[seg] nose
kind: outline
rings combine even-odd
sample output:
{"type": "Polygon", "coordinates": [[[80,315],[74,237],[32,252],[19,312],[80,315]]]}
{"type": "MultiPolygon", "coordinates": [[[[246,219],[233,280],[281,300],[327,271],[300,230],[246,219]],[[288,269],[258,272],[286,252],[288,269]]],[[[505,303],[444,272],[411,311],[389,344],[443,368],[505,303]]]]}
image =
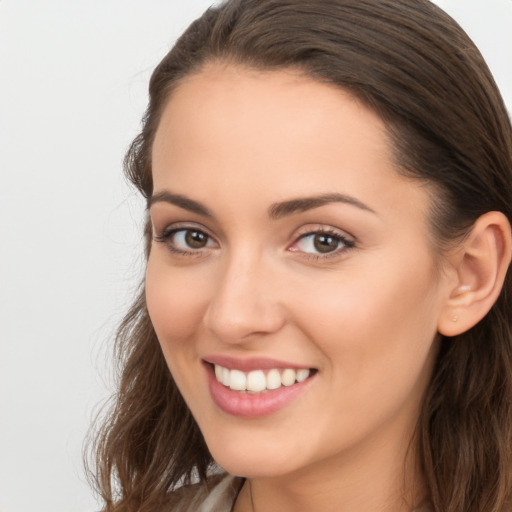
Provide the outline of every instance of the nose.
{"type": "Polygon", "coordinates": [[[278,298],[279,292],[270,270],[271,265],[266,264],[259,258],[240,255],[224,263],[224,267],[217,278],[211,299],[205,312],[204,321],[207,328],[222,342],[231,344],[244,343],[278,332],[286,322],[285,310],[278,298]]]}

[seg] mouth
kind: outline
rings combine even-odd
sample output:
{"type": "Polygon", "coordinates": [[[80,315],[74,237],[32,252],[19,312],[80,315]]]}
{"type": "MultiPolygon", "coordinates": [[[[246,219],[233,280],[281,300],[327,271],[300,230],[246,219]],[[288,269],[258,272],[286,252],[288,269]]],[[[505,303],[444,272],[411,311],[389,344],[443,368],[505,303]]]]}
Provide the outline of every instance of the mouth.
{"type": "Polygon", "coordinates": [[[219,357],[219,361],[215,362],[203,360],[203,365],[205,369],[211,398],[217,407],[225,413],[245,419],[254,419],[267,416],[287,407],[294,402],[310,388],[319,370],[312,368],[287,367],[288,365],[280,363],[274,363],[270,360],[234,361],[219,357]]]}
{"type": "Polygon", "coordinates": [[[274,368],[262,370],[255,370],[247,372],[237,369],[230,369],[217,364],[212,364],[216,380],[230,390],[246,393],[255,394],[276,390],[282,387],[288,387],[304,381],[310,377],[316,370],[308,368],[299,368],[301,369],[288,368],[282,369],[274,368]]]}

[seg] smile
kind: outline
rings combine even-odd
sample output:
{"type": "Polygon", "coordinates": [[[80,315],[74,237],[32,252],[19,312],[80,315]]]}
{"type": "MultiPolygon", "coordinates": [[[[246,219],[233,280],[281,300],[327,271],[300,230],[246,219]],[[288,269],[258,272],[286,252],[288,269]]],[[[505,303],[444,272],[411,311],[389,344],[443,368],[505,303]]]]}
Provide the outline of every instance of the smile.
{"type": "Polygon", "coordinates": [[[215,364],[214,367],[215,376],[218,382],[230,389],[236,391],[252,393],[261,393],[266,391],[279,389],[283,386],[287,387],[302,382],[308,378],[311,373],[311,369],[295,369],[289,368],[283,369],[255,370],[249,372],[245,372],[237,369],[229,369],[219,365],[215,364]]]}
{"type": "Polygon", "coordinates": [[[318,374],[318,369],[290,367],[286,364],[268,359],[240,360],[235,360],[231,358],[215,357],[218,361],[202,360],[205,371],[211,398],[217,407],[225,413],[235,416],[248,419],[255,419],[275,413],[291,404],[309,389],[318,374]]]}

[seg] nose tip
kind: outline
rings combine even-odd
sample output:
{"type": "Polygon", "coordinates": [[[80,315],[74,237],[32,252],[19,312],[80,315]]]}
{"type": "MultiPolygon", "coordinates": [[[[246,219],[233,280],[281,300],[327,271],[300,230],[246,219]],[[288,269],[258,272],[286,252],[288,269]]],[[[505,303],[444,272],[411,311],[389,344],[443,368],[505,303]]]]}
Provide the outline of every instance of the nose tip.
{"type": "Polygon", "coordinates": [[[252,268],[240,273],[227,273],[218,284],[206,310],[204,320],[206,327],[222,342],[231,344],[242,343],[255,338],[275,333],[281,329],[285,322],[284,309],[277,299],[276,290],[272,290],[272,284],[269,280],[269,276],[262,277],[252,268]]]}

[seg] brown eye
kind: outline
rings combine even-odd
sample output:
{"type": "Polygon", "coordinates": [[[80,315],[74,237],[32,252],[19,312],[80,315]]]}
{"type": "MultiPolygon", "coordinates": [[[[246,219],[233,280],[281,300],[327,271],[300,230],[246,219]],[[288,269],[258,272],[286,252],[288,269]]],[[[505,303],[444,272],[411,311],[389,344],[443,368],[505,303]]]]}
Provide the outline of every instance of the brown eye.
{"type": "Polygon", "coordinates": [[[320,253],[328,253],[334,251],[339,248],[340,242],[340,238],[324,233],[314,234],[313,244],[315,249],[320,253]]]}
{"type": "Polygon", "coordinates": [[[200,231],[194,230],[185,230],[185,242],[188,247],[194,249],[201,249],[207,246],[209,237],[204,233],[200,231]]]}
{"type": "Polygon", "coordinates": [[[202,254],[202,249],[209,249],[217,247],[217,245],[213,238],[203,231],[195,228],[181,228],[177,229],[170,229],[164,232],[162,235],[153,237],[155,241],[165,244],[171,252],[184,255],[198,254],[202,254]]]}
{"type": "Polygon", "coordinates": [[[300,236],[296,242],[288,249],[293,252],[299,252],[313,256],[319,257],[332,255],[344,252],[354,247],[355,245],[354,241],[346,238],[343,234],[328,230],[318,230],[300,236]]]}

